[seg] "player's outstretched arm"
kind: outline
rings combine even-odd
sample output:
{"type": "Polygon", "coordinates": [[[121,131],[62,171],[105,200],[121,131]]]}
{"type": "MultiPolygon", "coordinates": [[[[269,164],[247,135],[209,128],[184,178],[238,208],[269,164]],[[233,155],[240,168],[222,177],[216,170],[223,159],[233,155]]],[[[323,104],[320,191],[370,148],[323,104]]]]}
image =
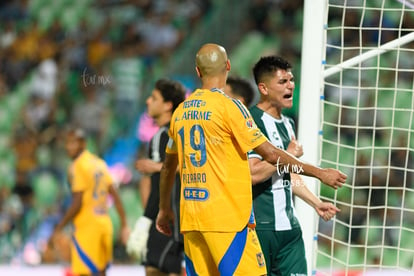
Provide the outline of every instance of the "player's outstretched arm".
{"type": "Polygon", "coordinates": [[[63,217],[55,227],[53,232],[50,237],[48,241],[48,245],[51,247],[53,246],[54,240],[57,234],[63,229],[66,224],[73,220],[73,219],[79,212],[82,206],[82,200],[83,192],[73,192],[72,195],[72,202],[70,206],[67,210],[63,217]]]}
{"type": "Polygon", "coordinates": [[[322,201],[311,192],[306,185],[306,184],[301,176],[296,174],[291,174],[291,185],[293,194],[297,196],[303,200],[308,204],[313,207],[319,216],[326,221],[330,220],[334,216],[335,216],[337,212],[341,211],[331,203],[322,201]]]}
{"type": "Polygon", "coordinates": [[[291,154],[272,145],[270,142],[266,141],[254,149],[254,151],[261,155],[265,160],[277,167],[277,172],[282,173],[287,172],[305,175],[317,178],[322,182],[330,186],[335,189],[342,186],[345,183],[347,176],[343,173],[338,170],[329,168],[325,169],[313,165],[302,161],[291,154]]]}
{"type": "Polygon", "coordinates": [[[178,163],[178,155],[166,153],[166,155],[160,174],[160,193],[159,212],[156,221],[156,227],[158,231],[166,235],[171,236],[172,232],[170,225],[174,222],[174,216],[173,212],[171,208],[171,194],[175,179],[176,171],[178,163]]]}
{"type": "Polygon", "coordinates": [[[114,185],[110,185],[108,191],[109,193],[112,197],[114,201],[114,205],[117,212],[119,216],[121,224],[121,241],[125,246],[129,237],[130,231],[126,218],[125,211],[118,193],[114,187],[114,185]]]}
{"type": "MultiPolygon", "coordinates": [[[[255,157],[251,157],[249,160],[249,166],[252,180],[252,184],[255,185],[260,183],[268,179],[275,173],[276,173],[278,168],[267,162],[255,157]]],[[[299,158],[299,157],[303,155],[303,148],[301,144],[293,137],[291,137],[291,140],[286,151],[299,158]]]]}
{"type": "Polygon", "coordinates": [[[266,180],[270,178],[277,170],[277,168],[271,164],[258,158],[252,157],[254,158],[249,158],[249,166],[251,175],[252,185],[255,185],[261,183],[266,180]]]}
{"type": "Polygon", "coordinates": [[[72,195],[72,202],[70,206],[61,220],[55,227],[55,231],[59,231],[63,229],[64,226],[68,223],[73,220],[73,219],[79,212],[82,206],[82,202],[83,192],[73,192],[72,195]]]}
{"type": "Polygon", "coordinates": [[[334,217],[340,210],[336,206],[329,202],[320,202],[320,205],[319,203],[317,208],[315,208],[315,209],[319,216],[326,221],[328,221],[334,217]]]}

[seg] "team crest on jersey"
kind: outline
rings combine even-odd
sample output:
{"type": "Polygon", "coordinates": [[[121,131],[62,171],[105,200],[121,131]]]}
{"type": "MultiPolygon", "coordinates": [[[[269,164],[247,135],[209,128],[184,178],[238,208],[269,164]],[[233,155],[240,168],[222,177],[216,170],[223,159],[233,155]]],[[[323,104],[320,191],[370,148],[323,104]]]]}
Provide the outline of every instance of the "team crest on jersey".
{"type": "Polygon", "coordinates": [[[256,254],[256,256],[259,267],[263,267],[265,264],[265,260],[262,252],[260,252],[256,254]]]}
{"type": "Polygon", "coordinates": [[[252,119],[250,118],[246,120],[246,124],[248,128],[253,128],[254,124],[252,119]]]}

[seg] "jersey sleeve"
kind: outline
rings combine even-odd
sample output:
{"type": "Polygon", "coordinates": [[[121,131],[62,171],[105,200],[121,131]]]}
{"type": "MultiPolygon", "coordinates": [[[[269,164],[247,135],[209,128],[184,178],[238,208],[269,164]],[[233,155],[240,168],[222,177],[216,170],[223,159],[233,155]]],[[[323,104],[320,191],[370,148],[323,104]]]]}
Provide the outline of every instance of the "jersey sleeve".
{"type": "Polygon", "coordinates": [[[173,114],[170,125],[168,133],[168,140],[166,145],[165,152],[169,154],[176,154],[177,152],[177,148],[176,143],[173,138],[174,136],[174,124],[175,118],[173,114]]]}
{"type": "Polygon", "coordinates": [[[169,138],[166,148],[166,153],[171,154],[175,154],[177,153],[177,149],[175,141],[170,137],[169,138]]]}
{"type": "Polygon", "coordinates": [[[228,120],[228,125],[232,131],[235,139],[242,150],[242,151],[246,153],[255,148],[261,144],[267,141],[267,139],[260,130],[255,123],[249,111],[239,100],[232,99],[227,103],[228,116],[226,116],[226,120],[228,120]]]}
{"type": "Polygon", "coordinates": [[[263,157],[259,154],[254,151],[255,150],[250,150],[248,153],[248,157],[249,159],[253,158],[257,158],[258,159],[263,160],[263,157]]]}
{"type": "Polygon", "coordinates": [[[87,181],[85,178],[85,173],[82,167],[82,166],[77,165],[79,166],[72,165],[69,169],[69,182],[71,187],[71,191],[74,192],[79,192],[83,191],[87,189],[87,181]]]}

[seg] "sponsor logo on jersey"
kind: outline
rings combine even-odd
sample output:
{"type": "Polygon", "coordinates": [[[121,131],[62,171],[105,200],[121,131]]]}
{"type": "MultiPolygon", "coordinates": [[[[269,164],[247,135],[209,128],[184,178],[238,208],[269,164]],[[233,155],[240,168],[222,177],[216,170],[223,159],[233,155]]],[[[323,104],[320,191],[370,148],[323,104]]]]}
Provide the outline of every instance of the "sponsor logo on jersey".
{"type": "Polygon", "coordinates": [[[183,190],[184,195],[184,199],[187,200],[203,201],[207,200],[209,196],[209,192],[207,189],[203,188],[196,188],[192,187],[194,188],[184,188],[184,192],[183,190]]]}

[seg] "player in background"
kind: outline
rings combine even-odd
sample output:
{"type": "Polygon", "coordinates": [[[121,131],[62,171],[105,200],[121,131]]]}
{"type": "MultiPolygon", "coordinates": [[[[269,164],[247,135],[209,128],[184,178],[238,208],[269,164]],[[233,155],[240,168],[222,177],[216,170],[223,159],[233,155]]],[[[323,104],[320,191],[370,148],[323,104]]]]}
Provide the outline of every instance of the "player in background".
{"type": "MultiPolygon", "coordinates": [[[[152,93],[146,101],[148,113],[160,128],[152,138],[150,142],[148,158],[140,159],[136,161],[136,168],[141,174],[149,176],[151,180],[151,187],[149,197],[143,215],[138,219],[127,243],[127,252],[145,265],[146,275],[168,275],[172,276],[177,275],[181,275],[183,258],[183,244],[178,222],[174,228],[173,235],[170,237],[163,235],[156,230],[154,222],[158,213],[159,197],[159,188],[160,172],[165,155],[165,150],[168,140],[168,130],[172,114],[176,108],[185,99],[185,88],[178,82],[166,79],[161,79],[156,82],[152,93]]],[[[179,221],[180,179],[176,173],[174,189],[171,201],[171,207],[174,212],[175,221],[179,221]]]]}
{"type": "MultiPolygon", "coordinates": [[[[140,116],[138,124],[139,126],[137,134],[138,138],[141,142],[140,146],[137,152],[137,158],[135,162],[135,167],[138,171],[137,164],[139,167],[140,159],[147,158],[148,154],[150,141],[151,139],[159,129],[159,127],[151,116],[149,115],[147,110],[140,116]]],[[[141,174],[138,185],[139,194],[141,203],[143,209],[145,209],[149,196],[151,189],[151,175],[147,174],[141,174]]]]}
{"type": "MultiPolygon", "coordinates": [[[[249,161],[253,185],[253,202],[256,221],[256,229],[264,254],[269,275],[307,275],[307,269],[304,245],[300,226],[296,216],[292,198],[292,194],[296,195],[313,207],[323,220],[329,220],[340,210],[331,203],[321,201],[309,190],[300,176],[296,174],[278,170],[275,166],[265,161],[259,153],[249,152],[249,161]]],[[[273,56],[261,57],[253,69],[254,77],[260,93],[260,99],[257,105],[250,108],[250,112],[257,126],[273,145],[289,152],[297,157],[303,156],[303,146],[296,140],[295,125],[292,119],[281,114],[283,109],[292,107],[295,83],[290,63],[281,57],[273,56]]]]}
{"type": "Polygon", "coordinates": [[[73,222],[74,229],[73,231],[71,251],[71,271],[77,275],[94,275],[102,276],[106,275],[106,271],[112,261],[113,245],[113,226],[109,215],[107,202],[108,196],[112,197],[121,222],[121,240],[125,245],[129,235],[129,232],[123,207],[106,164],[103,160],[86,149],[86,139],[84,131],[78,128],[72,128],[67,131],[65,138],[65,148],[69,157],[73,160],[68,169],[68,178],[72,194],[72,203],[60,221],[56,226],[49,240],[49,245],[53,246],[54,240],[67,223],[73,222]]]}
{"type": "Polygon", "coordinates": [[[292,155],[272,145],[256,126],[246,107],[238,101],[231,98],[223,93],[230,65],[225,49],[217,44],[204,44],[196,54],[196,71],[201,80],[202,86],[191,94],[175,111],[171,121],[169,133],[170,139],[167,145],[165,161],[161,170],[160,189],[160,207],[156,223],[157,229],[168,236],[172,234],[171,223],[174,223],[174,213],[171,207],[171,195],[177,167],[179,165],[181,180],[180,225],[184,240],[186,275],[266,275],[266,268],[263,255],[254,228],[248,227],[252,212],[252,187],[247,152],[253,149],[271,163],[277,165],[279,169],[289,171],[293,170],[306,175],[316,177],[332,187],[339,187],[346,181],[346,175],[335,169],[322,169],[301,161],[292,155]]]}
{"type": "Polygon", "coordinates": [[[240,100],[246,107],[250,107],[252,104],[254,99],[255,93],[255,91],[253,87],[249,81],[243,78],[234,76],[228,76],[224,90],[225,93],[231,97],[240,100]]]}

